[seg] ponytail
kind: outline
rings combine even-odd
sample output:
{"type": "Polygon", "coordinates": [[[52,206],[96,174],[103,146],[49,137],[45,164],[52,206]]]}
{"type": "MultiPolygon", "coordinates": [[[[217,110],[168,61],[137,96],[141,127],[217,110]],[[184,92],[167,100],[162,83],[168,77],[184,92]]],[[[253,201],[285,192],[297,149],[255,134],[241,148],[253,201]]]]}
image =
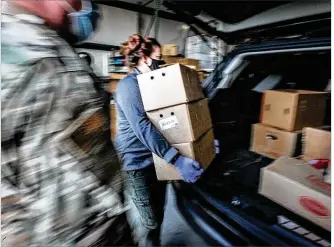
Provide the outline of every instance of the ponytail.
{"type": "Polygon", "coordinates": [[[157,46],[161,47],[160,43],[155,39],[150,37],[149,37],[145,39],[141,36],[137,34],[133,34],[135,35],[130,36],[128,40],[122,43],[121,52],[121,54],[125,56],[125,61],[126,65],[132,68],[138,65],[138,63],[141,57],[148,56],[148,57],[152,54],[154,45],[155,46],[157,46]]]}

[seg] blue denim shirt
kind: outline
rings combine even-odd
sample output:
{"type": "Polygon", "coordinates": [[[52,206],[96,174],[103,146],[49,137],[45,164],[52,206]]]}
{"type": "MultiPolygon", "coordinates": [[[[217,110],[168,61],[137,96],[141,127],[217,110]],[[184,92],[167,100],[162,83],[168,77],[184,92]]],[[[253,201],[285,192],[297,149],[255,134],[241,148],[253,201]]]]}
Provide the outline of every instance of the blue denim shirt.
{"type": "Polygon", "coordinates": [[[154,126],[148,118],[144,109],[137,79],[137,72],[132,72],[120,81],[116,89],[115,95],[115,99],[118,113],[117,120],[118,127],[117,134],[114,144],[116,149],[123,164],[123,170],[127,171],[141,169],[149,166],[153,164],[152,152],[156,154],[160,157],[169,162],[177,155],[178,151],[169,144],[158,130],[154,126]]]}

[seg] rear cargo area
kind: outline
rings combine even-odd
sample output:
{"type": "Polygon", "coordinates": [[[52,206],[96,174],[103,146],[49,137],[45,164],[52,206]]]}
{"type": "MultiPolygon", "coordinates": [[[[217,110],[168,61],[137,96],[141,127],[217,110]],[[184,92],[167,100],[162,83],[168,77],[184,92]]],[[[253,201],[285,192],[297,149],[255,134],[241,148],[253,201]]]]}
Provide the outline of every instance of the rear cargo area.
{"type": "MultiPolygon", "coordinates": [[[[261,87],[277,90],[283,89],[324,91],[329,92],[326,97],[326,112],[323,125],[331,125],[330,92],[330,52],[310,52],[306,53],[294,53],[262,55],[247,58],[249,64],[235,81],[230,88],[220,89],[214,98],[210,101],[210,106],[215,136],[220,142],[220,153],[199,182],[198,188],[224,203],[233,207],[246,217],[250,217],[270,226],[281,224],[277,220],[288,216],[289,222],[293,219],[298,225],[308,229],[325,239],[330,239],[330,233],[262,196],[258,194],[261,168],[268,166],[274,160],[250,151],[252,126],[254,124],[259,123],[262,97],[261,87]]],[[[285,228],[288,226],[277,226],[285,228]]]]}
{"type": "MultiPolygon", "coordinates": [[[[213,123],[214,125],[215,137],[219,139],[221,143],[221,149],[222,155],[231,153],[231,151],[238,149],[248,150],[250,144],[251,128],[252,124],[258,123],[260,119],[261,102],[263,93],[261,91],[261,87],[275,90],[284,89],[323,91],[330,91],[330,68],[331,64],[330,57],[330,52],[308,52],[306,53],[296,53],[261,55],[249,57],[245,59],[250,63],[233,83],[230,88],[224,89],[220,89],[213,99],[211,99],[210,106],[213,123]]],[[[330,125],[330,93],[327,98],[326,111],[326,115],[324,125],[330,125]]]]}

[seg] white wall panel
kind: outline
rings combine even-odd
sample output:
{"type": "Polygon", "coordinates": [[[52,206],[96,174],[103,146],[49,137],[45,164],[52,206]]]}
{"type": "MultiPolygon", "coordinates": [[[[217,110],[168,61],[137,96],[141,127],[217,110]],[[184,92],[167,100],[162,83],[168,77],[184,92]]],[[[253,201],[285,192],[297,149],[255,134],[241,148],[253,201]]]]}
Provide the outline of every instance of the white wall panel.
{"type": "MultiPolygon", "coordinates": [[[[128,38],[128,36],[136,32],[137,22],[137,13],[135,12],[121,9],[104,5],[99,5],[102,13],[102,18],[97,29],[95,33],[87,42],[92,42],[101,44],[114,45],[118,45],[128,38]]],[[[162,44],[173,43],[183,46],[184,38],[187,33],[186,31],[182,29],[182,23],[170,20],[160,18],[160,26],[159,35],[158,39],[162,44]]],[[[143,15],[144,22],[143,27],[144,33],[148,25],[151,16],[147,15],[143,15]]],[[[152,27],[151,32],[151,36],[155,35],[154,34],[154,27],[152,27]]]]}

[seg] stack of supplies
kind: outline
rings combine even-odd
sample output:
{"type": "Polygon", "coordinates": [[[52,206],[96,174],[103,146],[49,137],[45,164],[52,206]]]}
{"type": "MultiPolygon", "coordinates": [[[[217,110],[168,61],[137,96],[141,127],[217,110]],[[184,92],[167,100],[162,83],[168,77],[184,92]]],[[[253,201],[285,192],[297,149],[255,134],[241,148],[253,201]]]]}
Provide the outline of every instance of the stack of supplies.
{"type": "Polygon", "coordinates": [[[322,126],[325,117],[326,101],[326,93],[301,90],[270,90],[264,92],[261,113],[261,123],[253,125],[253,133],[251,146],[251,150],[262,155],[275,159],[272,164],[262,169],[259,189],[259,193],[284,207],[329,231],[331,228],[331,187],[330,183],[331,135],[330,128],[322,126]]]}
{"type": "Polygon", "coordinates": [[[200,61],[196,59],[189,58],[185,58],[178,55],[179,54],[178,45],[174,44],[167,44],[162,46],[162,57],[166,64],[172,64],[179,63],[189,67],[193,69],[198,70],[200,69],[200,61]]]}
{"type": "Polygon", "coordinates": [[[302,141],[303,151],[302,155],[297,158],[280,157],[267,167],[263,168],[261,172],[261,179],[259,193],[299,215],[311,221],[329,231],[331,230],[331,197],[330,172],[324,177],[324,171],[323,167],[316,167],[314,163],[309,161],[330,161],[331,139],[331,132],[322,129],[310,128],[304,128],[302,141]]]}
{"type": "Polygon", "coordinates": [[[176,44],[166,44],[161,47],[161,52],[163,56],[177,56],[179,52],[178,45],[176,44]]]}
{"type": "Polygon", "coordinates": [[[255,152],[273,159],[275,159],[281,156],[294,157],[299,155],[301,151],[301,130],[305,127],[318,127],[322,126],[325,117],[326,103],[326,92],[320,92],[301,90],[269,90],[264,92],[262,103],[261,116],[260,123],[253,125],[251,147],[251,151],[255,152]]]}
{"type": "MultiPolygon", "coordinates": [[[[138,80],[144,107],[148,117],[169,143],[177,149],[183,155],[196,160],[200,163],[203,169],[206,169],[215,157],[215,150],[211,119],[208,104],[208,100],[204,98],[198,75],[196,71],[180,64],[175,64],[144,74],[138,75],[138,80]]],[[[153,154],[157,176],[159,180],[180,180],[181,178],[173,165],[167,163],[157,155],[153,154]]]]}

